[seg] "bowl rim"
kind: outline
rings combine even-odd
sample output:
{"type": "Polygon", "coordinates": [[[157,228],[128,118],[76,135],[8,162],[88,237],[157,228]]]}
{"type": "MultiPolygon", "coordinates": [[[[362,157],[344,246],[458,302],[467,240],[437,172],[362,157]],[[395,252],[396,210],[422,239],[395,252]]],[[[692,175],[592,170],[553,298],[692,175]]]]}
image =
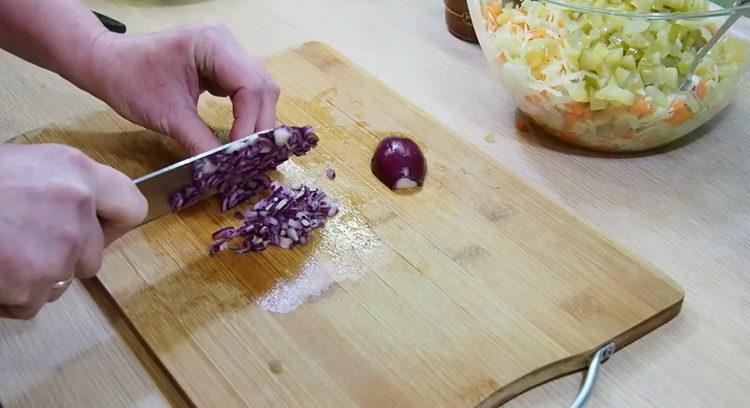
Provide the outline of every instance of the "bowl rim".
{"type": "MultiPolygon", "coordinates": [[[[634,19],[657,20],[678,20],[699,19],[726,16],[739,12],[745,14],[750,14],[750,2],[742,5],[724,8],[710,1],[710,5],[716,8],[707,11],[699,12],[637,12],[612,10],[596,7],[576,4],[572,4],[564,0],[533,0],[552,4],[573,10],[583,12],[610,16],[623,17],[634,19]]],[[[468,0],[470,12],[472,19],[482,16],[480,21],[484,21],[484,17],[481,11],[481,0],[468,0]],[[473,10],[472,4],[476,5],[476,10],[473,10]],[[480,13],[475,16],[476,11],[480,13]]]]}

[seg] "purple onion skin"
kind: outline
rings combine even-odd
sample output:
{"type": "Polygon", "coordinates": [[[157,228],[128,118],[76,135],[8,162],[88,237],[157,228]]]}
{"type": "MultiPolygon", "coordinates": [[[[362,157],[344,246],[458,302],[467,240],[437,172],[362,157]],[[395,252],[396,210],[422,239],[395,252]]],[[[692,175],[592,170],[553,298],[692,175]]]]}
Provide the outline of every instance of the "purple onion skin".
{"type": "Polygon", "coordinates": [[[397,136],[390,136],[381,140],[376,148],[371,161],[371,171],[380,181],[392,190],[422,186],[426,175],[427,166],[425,157],[417,144],[409,138],[397,136]]]}
{"type": "Polygon", "coordinates": [[[325,173],[326,177],[332,180],[335,179],[336,175],[336,174],[335,170],[331,168],[327,168],[325,171],[325,173]]]}

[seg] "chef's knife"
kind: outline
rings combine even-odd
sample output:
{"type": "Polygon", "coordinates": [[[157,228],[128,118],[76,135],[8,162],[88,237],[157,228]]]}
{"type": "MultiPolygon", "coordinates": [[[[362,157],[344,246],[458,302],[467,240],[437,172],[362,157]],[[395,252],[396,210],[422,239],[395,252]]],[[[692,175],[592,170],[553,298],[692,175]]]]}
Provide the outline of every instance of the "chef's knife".
{"type": "MultiPolygon", "coordinates": [[[[197,161],[208,158],[237,149],[255,139],[260,135],[273,130],[267,129],[200,154],[186,159],[136,179],[134,182],[148,202],[148,214],[141,224],[142,225],[162,216],[171,213],[170,196],[192,181],[192,167],[197,161]]],[[[211,196],[215,192],[207,192],[201,199],[211,196]]]]}

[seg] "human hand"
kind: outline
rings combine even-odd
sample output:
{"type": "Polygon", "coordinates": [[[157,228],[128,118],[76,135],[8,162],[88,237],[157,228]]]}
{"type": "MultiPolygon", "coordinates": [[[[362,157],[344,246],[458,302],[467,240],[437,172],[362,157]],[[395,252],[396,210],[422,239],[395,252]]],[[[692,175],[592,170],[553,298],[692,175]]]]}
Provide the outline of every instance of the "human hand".
{"type": "Polygon", "coordinates": [[[104,248],[115,239],[144,219],[147,212],[147,202],[129,178],[112,168],[99,164],[76,149],[56,144],[37,145],[0,145],[0,196],[3,200],[0,215],[0,317],[31,319],[48,302],[56,300],[68,286],[54,283],[68,281],[74,276],[84,278],[94,276],[101,267],[104,248]]]}
{"type": "Polygon", "coordinates": [[[205,90],[216,96],[229,96],[232,100],[234,121],[230,134],[232,140],[275,126],[279,88],[261,62],[247,53],[226,28],[213,25],[192,25],[146,35],[124,36],[113,34],[102,35],[92,44],[91,69],[81,68],[91,74],[74,81],[84,89],[103,100],[126,119],[153,130],[174,137],[193,154],[219,146],[219,142],[210,129],[199,117],[196,105],[200,94],[205,90]]]}

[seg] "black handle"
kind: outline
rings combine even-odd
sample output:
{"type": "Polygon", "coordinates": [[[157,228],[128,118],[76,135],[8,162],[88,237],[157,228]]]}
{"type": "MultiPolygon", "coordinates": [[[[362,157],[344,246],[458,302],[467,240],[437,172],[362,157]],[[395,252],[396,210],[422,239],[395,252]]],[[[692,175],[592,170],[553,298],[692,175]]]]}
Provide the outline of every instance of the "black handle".
{"type": "Polygon", "coordinates": [[[122,23],[109,17],[94,11],[93,12],[103,25],[110,31],[117,33],[126,33],[126,26],[122,23]]]}

